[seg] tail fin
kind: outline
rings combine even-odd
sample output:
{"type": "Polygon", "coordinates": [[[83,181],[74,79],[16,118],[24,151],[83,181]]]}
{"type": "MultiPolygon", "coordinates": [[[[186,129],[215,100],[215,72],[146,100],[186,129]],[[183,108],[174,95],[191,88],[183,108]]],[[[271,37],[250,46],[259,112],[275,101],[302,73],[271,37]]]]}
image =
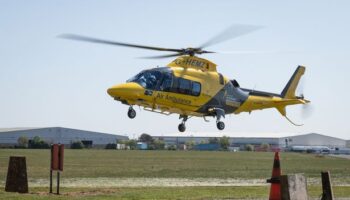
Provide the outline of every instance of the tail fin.
{"type": "Polygon", "coordinates": [[[298,66],[294,73],[283,90],[281,94],[282,97],[285,98],[292,99],[296,98],[295,93],[296,89],[301,78],[305,71],[305,67],[303,66],[298,66]]]}

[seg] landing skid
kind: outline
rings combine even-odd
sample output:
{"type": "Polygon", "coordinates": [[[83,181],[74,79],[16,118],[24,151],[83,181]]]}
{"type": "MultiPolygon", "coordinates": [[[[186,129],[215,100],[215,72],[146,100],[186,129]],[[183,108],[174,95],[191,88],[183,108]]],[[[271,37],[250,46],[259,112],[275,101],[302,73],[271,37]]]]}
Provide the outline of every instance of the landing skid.
{"type": "Polygon", "coordinates": [[[302,126],[305,124],[297,124],[291,120],[286,116],[284,116],[289,122],[295,126],[302,126]]]}

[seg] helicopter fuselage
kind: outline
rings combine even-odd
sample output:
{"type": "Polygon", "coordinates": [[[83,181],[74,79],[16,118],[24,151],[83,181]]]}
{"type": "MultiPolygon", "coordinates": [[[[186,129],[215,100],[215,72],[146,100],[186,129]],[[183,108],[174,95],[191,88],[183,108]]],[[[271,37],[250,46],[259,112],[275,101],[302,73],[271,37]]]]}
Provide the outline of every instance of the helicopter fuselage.
{"type": "Polygon", "coordinates": [[[164,67],[145,70],[140,73],[126,83],[114,86],[108,90],[108,93],[117,100],[129,105],[138,105],[154,111],[159,111],[165,113],[177,113],[181,115],[196,116],[206,116],[211,115],[211,108],[223,109],[227,115],[234,112],[248,98],[249,93],[235,87],[231,81],[219,73],[190,68],[172,67],[164,67]]]}
{"type": "MultiPolygon", "coordinates": [[[[282,115],[285,115],[285,106],[289,105],[306,103],[303,99],[297,98],[284,98],[281,94],[277,94],[241,88],[236,80],[231,80],[216,71],[216,65],[204,59],[192,56],[181,56],[165,67],[156,68],[145,70],[141,72],[123,84],[116,85],[108,89],[108,93],[116,100],[128,105],[138,105],[143,107],[147,110],[167,114],[177,113],[181,116],[216,116],[220,115],[224,118],[226,114],[237,114],[243,112],[249,112],[273,107],[280,111],[282,115]]],[[[300,77],[303,73],[304,67],[302,71],[298,76],[300,77]]]]}

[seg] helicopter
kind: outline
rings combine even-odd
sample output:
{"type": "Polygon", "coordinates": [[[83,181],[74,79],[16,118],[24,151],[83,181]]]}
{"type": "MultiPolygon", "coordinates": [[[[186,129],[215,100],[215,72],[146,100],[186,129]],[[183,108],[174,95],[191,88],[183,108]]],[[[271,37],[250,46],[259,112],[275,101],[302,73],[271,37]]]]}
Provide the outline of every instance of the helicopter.
{"type": "Polygon", "coordinates": [[[183,133],[186,129],[186,121],[192,117],[202,117],[207,121],[206,117],[212,117],[216,118],[216,125],[218,130],[224,130],[225,124],[222,119],[227,115],[232,114],[237,114],[271,108],[275,108],[284,117],[295,126],[302,126],[291,121],[286,114],[286,106],[300,104],[309,104],[309,100],[304,99],[304,95],[296,95],[296,89],[300,80],[304,73],[306,68],[303,66],[298,66],[288,82],[280,94],[254,90],[241,87],[237,80],[228,78],[217,71],[217,64],[196,55],[218,53],[213,51],[208,51],[203,48],[252,32],[262,27],[243,25],[234,25],[206,42],[200,46],[195,48],[165,48],[126,43],[118,42],[73,34],[65,34],[58,36],[62,38],[95,43],[159,51],[174,52],[170,54],[143,58],[165,58],[176,57],[173,61],[163,67],[159,67],[143,70],[128,80],[124,83],[115,85],[107,89],[107,93],[115,100],[120,102],[128,106],[127,116],[131,119],[136,118],[136,112],[133,106],[140,106],[145,110],[166,115],[175,114],[179,114],[179,118],[181,122],[178,126],[178,130],[183,133]]]}

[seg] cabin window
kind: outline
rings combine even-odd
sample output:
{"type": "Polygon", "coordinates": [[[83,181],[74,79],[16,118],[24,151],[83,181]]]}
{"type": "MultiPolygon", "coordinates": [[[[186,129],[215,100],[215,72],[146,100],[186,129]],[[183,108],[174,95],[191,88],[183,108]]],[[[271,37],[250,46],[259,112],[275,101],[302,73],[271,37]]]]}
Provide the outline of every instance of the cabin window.
{"type": "Polygon", "coordinates": [[[201,87],[200,83],[196,82],[193,82],[192,87],[192,95],[197,96],[199,96],[201,91],[201,87]]]}
{"type": "Polygon", "coordinates": [[[184,78],[179,78],[178,92],[182,94],[191,94],[191,82],[190,80],[182,79],[184,78]]]}
{"type": "Polygon", "coordinates": [[[158,88],[160,91],[177,93],[182,94],[195,96],[199,96],[201,91],[201,83],[182,78],[178,78],[169,73],[164,73],[162,81],[158,88]]]}

